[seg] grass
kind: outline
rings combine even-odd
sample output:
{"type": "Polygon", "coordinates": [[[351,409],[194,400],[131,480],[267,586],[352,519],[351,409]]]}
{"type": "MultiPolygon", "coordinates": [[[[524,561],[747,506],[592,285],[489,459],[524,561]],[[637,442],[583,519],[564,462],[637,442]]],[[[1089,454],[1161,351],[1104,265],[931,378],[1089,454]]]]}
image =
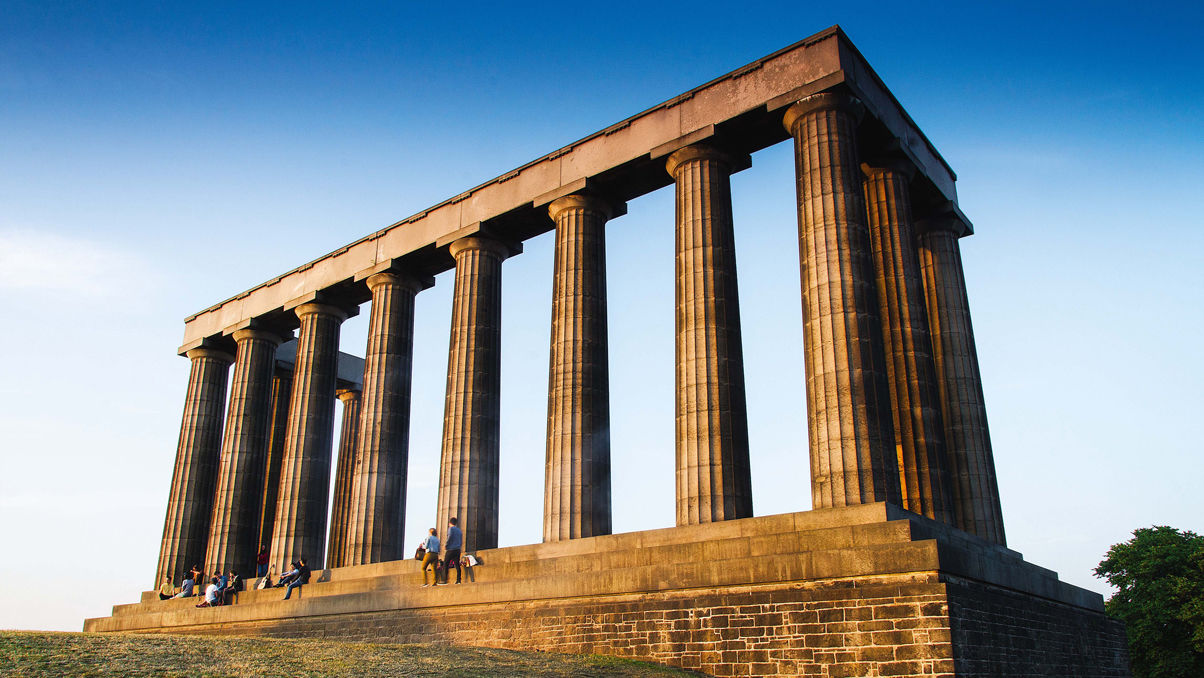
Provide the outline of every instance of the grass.
{"type": "Polygon", "coordinates": [[[119,635],[113,634],[0,631],[0,676],[40,677],[44,676],[213,677],[238,676],[320,677],[347,676],[492,678],[506,676],[556,677],[649,676],[696,676],[700,674],[643,662],[600,656],[585,656],[439,645],[398,645],[326,641],[171,635],[119,635]]]}

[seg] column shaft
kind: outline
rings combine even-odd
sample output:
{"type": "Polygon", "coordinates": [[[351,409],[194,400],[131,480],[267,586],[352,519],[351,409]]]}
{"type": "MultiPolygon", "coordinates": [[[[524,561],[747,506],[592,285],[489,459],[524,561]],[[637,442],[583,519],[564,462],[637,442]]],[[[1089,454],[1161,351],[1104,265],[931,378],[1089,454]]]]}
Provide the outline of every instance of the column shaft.
{"type": "Polygon", "coordinates": [[[667,168],[676,181],[676,519],[679,526],[752,516],[752,503],[748,433],[730,183],[731,159],[710,147],[696,146],[678,150],[669,157],[667,168]]]}
{"type": "Polygon", "coordinates": [[[205,347],[187,351],[191,367],[158,565],[155,586],[160,585],[164,576],[177,583],[188,568],[203,563],[213,505],[214,489],[221,450],[224,409],[229,368],[234,356],[205,347]]]}
{"type": "Polygon", "coordinates": [[[281,573],[293,559],[306,558],[310,567],[315,570],[323,568],[330,484],[331,461],[340,324],[347,315],[337,307],[316,303],[307,303],[295,309],[300,321],[293,385],[270,558],[281,573]]]}
{"type": "Polygon", "coordinates": [[[950,482],[945,463],[945,447],[935,370],[924,303],[924,291],[916,250],[907,181],[910,168],[891,162],[863,166],[866,176],[864,188],[886,357],[886,364],[903,506],[913,512],[952,524],[950,482]]]}
{"type": "Polygon", "coordinates": [[[784,122],[795,140],[799,216],[807,396],[813,508],[822,508],[881,501],[899,502],[899,486],[882,343],[868,229],[866,225],[855,137],[855,102],[842,95],[827,93],[809,97],[789,109],[784,122]]]}
{"type": "Polygon", "coordinates": [[[276,348],[282,340],[279,336],[263,330],[243,329],[233,334],[237,347],[229,398],[229,405],[205,563],[205,572],[215,573],[236,570],[245,577],[254,571],[263,487],[263,479],[269,442],[271,390],[276,348]]]}
{"type": "Polygon", "coordinates": [[[599,198],[574,194],[552,202],[548,212],[556,224],[551,329],[543,541],[548,541],[611,534],[611,498],[608,352],[605,259],[605,225],[612,213],[612,207],[599,198]]]}
{"type": "Polygon", "coordinates": [[[358,442],[362,400],[360,391],[352,390],[339,390],[336,395],[343,404],[343,414],[336,468],[327,553],[327,568],[341,567],[348,564],[345,560],[345,547],[351,498],[353,471],[355,467],[358,442]]]}
{"type": "Polygon", "coordinates": [[[349,505],[344,564],[353,565],[401,559],[405,557],[404,532],[408,470],[408,450],[411,398],[415,297],[421,286],[416,279],[394,272],[382,272],[366,280],[372,295],[370,324],[364,366],[364,390],[358,450],[352,471],[352,498],[349,505]]]}
{"type": "Polygon", "coordinates": [[[501,264],[508,252],[500,243],[481,237],[466,237],[451,244],[450,251],[456,262],[437,518],[440,531],[445,529],[450,517],[457,517],[464,536],[464,552],[497,547],[500,401],[501,264]]]}
{"type": "Polygon", "coordinates": [[[957,236],[950,228],[938,228],[922,233],[918,239],[919,260],[924,283],[947,446],[956,524],[962,529],[1002,545],[1006,542],[980,375],[957,236]]]}
{"type": "Polygon", "coordinates": [[[263,488],[257,544],[271,546],[278,496],[280,473],[287,430],[288,415],[292,388],[292,372],[277,368],[272,380],[270,439],[263,478],[263,488]]]}

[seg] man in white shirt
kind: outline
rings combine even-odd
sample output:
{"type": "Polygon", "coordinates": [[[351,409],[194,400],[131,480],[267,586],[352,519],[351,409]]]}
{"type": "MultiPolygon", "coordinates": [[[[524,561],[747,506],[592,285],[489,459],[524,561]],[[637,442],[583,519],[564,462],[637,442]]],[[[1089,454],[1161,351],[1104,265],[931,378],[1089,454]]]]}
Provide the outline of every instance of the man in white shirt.
{"type": "Polygon", "coordinates": [[[204,595],[204,600],[195,607],[211,607],[216,605],[218,599],[219,579],[216,577],[212,577],[211,582],[206,589],[204,595]]]}

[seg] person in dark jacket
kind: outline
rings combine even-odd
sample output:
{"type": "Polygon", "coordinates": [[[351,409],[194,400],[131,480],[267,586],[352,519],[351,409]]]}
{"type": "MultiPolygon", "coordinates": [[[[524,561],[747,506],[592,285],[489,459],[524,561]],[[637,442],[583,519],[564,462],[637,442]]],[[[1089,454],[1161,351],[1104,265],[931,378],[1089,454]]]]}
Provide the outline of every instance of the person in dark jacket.
{"type": "Polygon", "coordinates": [[[309,582],[310,575],[310,571],[305,558],[301,558],[298,562],[297,574],[287,585],[284,601],[289,599],[294,588],[299,588],[309,582]]]}
{"type": "Polygon", "coordinates": [[[444,570],[441,585],[447,585],[451,567],[455,567],[457,574],[456,584],[460,584],[462,579],[462,573],[460,561],[461,551],[463,544],[463,537],[461,529],[457,526],[458,522],[457,516],[449,518],[449,524],[445,546],[444,563],[444,570]]]}

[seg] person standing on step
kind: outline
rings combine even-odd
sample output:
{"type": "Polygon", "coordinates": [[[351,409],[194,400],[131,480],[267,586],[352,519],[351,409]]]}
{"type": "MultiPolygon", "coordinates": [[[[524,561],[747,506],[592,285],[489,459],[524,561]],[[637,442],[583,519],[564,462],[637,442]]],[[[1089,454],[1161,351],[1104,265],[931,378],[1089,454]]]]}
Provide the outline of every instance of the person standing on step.
{"type": "Polygon", "coordinates": [[[256,566],[257,564],[257,572],[256,576],[262,578],[268,574],[270,554],[269,549],[266,545],[261,544],[260,550],[257,555],[256,566]]]}
{"type": "Polygon", "coordinates": [[[429,534],[423,542],[420,548],[424,549],[424,554],[422,560],[422,565],[423,587],[431,586],[427,582],[427,574],[428,568],[432,569],[435,583],[439,582],[439,568],[438,563],[441,546],[435,527],[429,528],[429,534]]]}
{"type": "Polygon", "coordinates": [[[461,584],[462,572],[460,562],[460,558],[463,541],[462,531],[457,527],[458,521],[457,517],[450,517],[444,559],[444,577],[441,583],[445,585],[449,583],[450,575],[450,569],[454,563],[457,574],[456,584],[461,584]]]}

